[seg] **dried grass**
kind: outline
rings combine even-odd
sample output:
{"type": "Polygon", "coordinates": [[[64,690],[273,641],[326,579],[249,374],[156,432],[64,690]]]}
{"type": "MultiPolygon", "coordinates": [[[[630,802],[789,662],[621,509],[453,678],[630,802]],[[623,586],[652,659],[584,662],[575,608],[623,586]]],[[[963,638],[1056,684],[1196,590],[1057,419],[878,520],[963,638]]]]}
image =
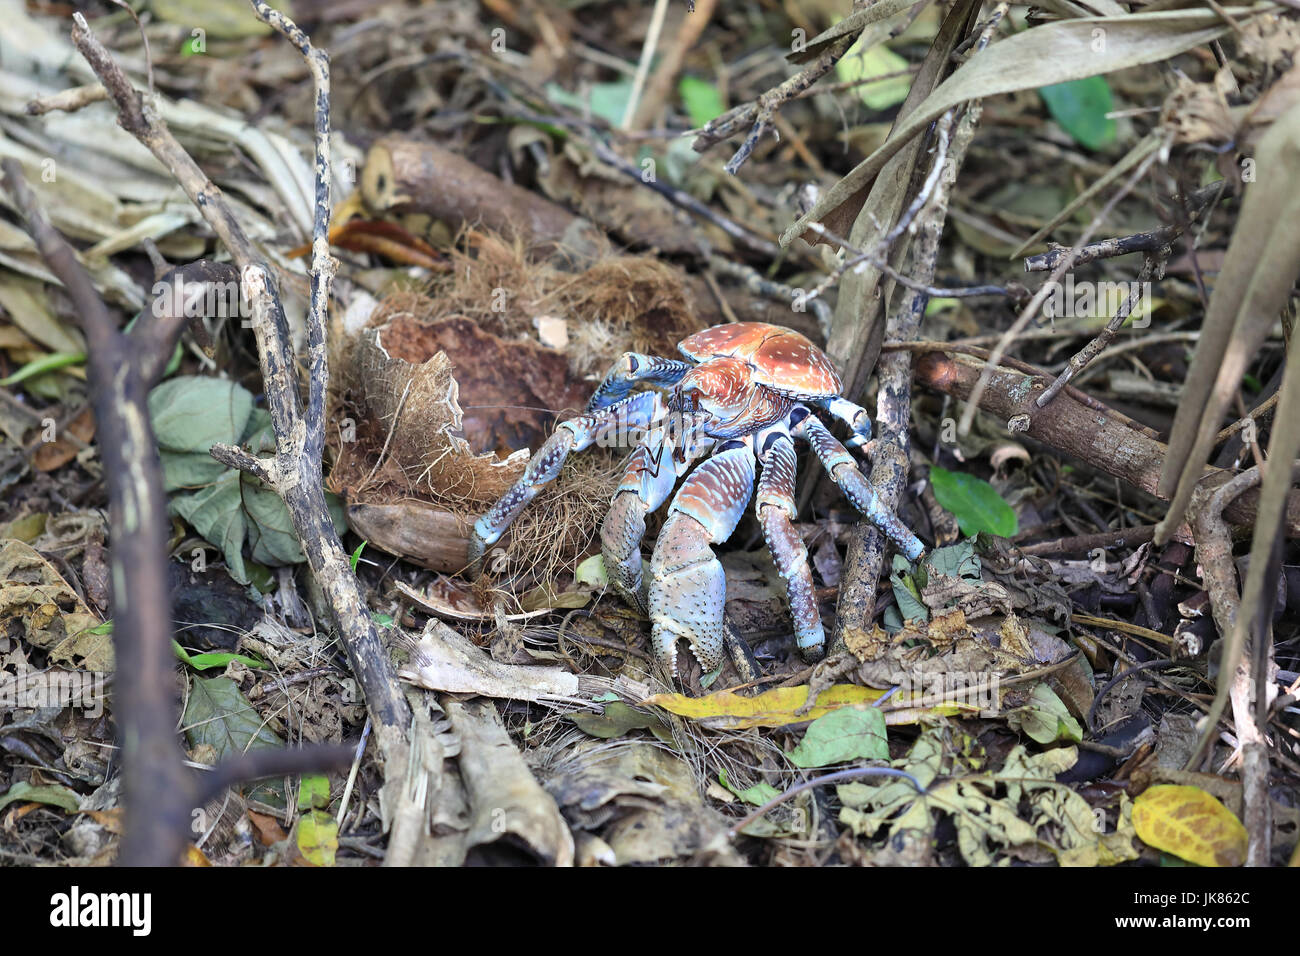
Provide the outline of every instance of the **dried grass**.
{"type": "Polygon", "coordinates": [[[682,274],[669,264],[648,256],[609,256],[579,273],[564,272],[550,265],[529,260],[524,243],[479,230],[467,231],[451,256],[453,267],[447,274],[433,280],[428,293],[436,304],[428,319],[467,316],[484,329],[502,337],[536,339],[534,319],[547,315],[565,320],[570,340],[567,356],[572,373],[593,380],[602,375],[625,350],[675,356],[677,342],[702,326],[691,314],[682,274]]]}
{"type": "MultiPolygon", "coordinates": [[[[547,315],[565,320],[570,339],[566,357],[571,374],[595,380],[626,350],[676,355],[676,342],[699,326],[690,316],[681,276],[673,267],[648,257],[611,256],[578,273],[567,273],[547,264],[529,261],[524,244],[480,231],[469,231],[453,255],[453,270],[422,288],[396,291],[385,299],[371,320],[375,329],[397,320],[427,324],[458,317],[507,342],[538,341],[533,319],[547,315]]],[[[471,521],[488,508],[522,471],[522,460],[504,466],[490,456],[475,455],[461,438],[462,416],[451,368],[440,355],[421,363],[390,355],[372,330],[362,335],[344,361],[342,406],[354,409],[359,441],[352,448],[340,447],[330,486],[348,489],[348,500],[375,503],[417,498],[471,521]]],[[[559,477],[526,508],[486,563],[491,579],[517,596],[523,589],[540,584],[558,589],[557,580],[571,575],[579,559],[594,551],[598,530],[623,470],[624,452],[594,449],[570,457],[559,477]]]]}

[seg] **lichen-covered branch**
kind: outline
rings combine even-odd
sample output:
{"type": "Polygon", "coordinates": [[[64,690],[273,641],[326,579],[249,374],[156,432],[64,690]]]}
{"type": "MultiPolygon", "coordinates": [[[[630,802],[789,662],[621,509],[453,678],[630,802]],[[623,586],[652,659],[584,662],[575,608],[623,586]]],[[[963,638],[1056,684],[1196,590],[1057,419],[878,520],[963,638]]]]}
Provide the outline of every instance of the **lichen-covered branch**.
{"type": "Polygon", "coordinates": [[[313,222],[312,302],[309,310],[307,408],[304,416],[294,354],[284,312],[269,269],[248,240],[221,192],[178,142],[152,106],[134,87],[79,14],[74,15],[73,41],[98,76],[118,110],[119,124],[147,147],[169,169],[226,248],[240,272],[245,297],[252,303],[252,321],[276,443],[275,468],[263,468],[259,477],[272,477],[287,507],[307,562],[323,591],[365,697],[389,780],[401,780],[409,751],[405,737],[411,714],[328,513],[322,479],[324,397],[328,383],[325,349],[325,315],[333,267],[326,240],[330,213],[328,61],[322,52],[313,49],[300,29],[259,0],[252,0],[255,11],[305,53],[316,84],[316,198],[313,222]]]}

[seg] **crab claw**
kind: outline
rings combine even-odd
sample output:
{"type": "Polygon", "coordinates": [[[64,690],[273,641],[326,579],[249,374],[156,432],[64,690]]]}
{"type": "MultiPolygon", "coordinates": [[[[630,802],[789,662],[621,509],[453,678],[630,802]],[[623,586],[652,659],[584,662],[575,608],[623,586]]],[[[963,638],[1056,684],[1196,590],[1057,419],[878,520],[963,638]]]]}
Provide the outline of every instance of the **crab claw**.
{"type": "Polygon", "coordinates": [[[721,634],[715,634],[709,629],[690,631],[682,627],[679,622],[663,619],[661,615],[654,620],[651,639],[651,647],[656,659],[666,672],[674,678],[678,676],[677,669],[678,641],[684,638],[705,673],[710,673],[721,667],[724,659],[724,646],[721,634]]]}
{"type": "Polygon", "coordinates": [[[651,560],[649,590],[652,626],[651,647],[657,659],[673,677],[677,677],[678,640],[685,639],[706,673],[718,669],[724,661],[724,634],[725,574],[709,543],[708,535],[695,519],[681,512],[671,512],[663,527],[651,560]]]}

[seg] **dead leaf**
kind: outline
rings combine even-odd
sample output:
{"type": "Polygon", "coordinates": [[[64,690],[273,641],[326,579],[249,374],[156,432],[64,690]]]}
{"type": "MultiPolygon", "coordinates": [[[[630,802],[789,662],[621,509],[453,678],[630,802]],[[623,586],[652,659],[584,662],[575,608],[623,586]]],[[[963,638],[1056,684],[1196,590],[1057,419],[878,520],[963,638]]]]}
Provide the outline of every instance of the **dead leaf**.
{"type": "Polygon", "coordinates": [[[574,842],[553,798],[540,787],[505,728],[492,701],[447,701],[446,712],[461,743],[458,765],[470,803],[472,819],[467,840],[470,847],[489,845],[508,837],[519,847],[525,848],[547,865],[572,866],[574,861],[574,842]]]}
{"type": "Polygon", "coordinates": [[[1133,821],[1138,835],[1146,844],[1202,866],[1240,866],[1245,862],[1248,839],[1247,832],[1236,816],[1214,797],[1197,787],[1166,784],[1151,787],[1138,796],[1133,806],[1133,821]]]}
{"type": "MultiPolygon", "coordinates": [[[[833,686],[821,692],[813,705],[805,710],[809,692],[809,685],[773,689],[749,698],[733,691],[725,690],[702,697],[691,697],[681,694],[658,694],[641,701],[641,705],[659,706],[672,713],[698,721],[702,726],[717,729],[743,729],[755,727],[779,727],[810,721],[841,707],[865,707],[880,699],[887,692],[873,688],[845,684],[833,686]]],[[[921,713],[915,709],[886,710],[886,723],[891,725],[915,722],[921,713]]],[[[954,715],[962,711],[958,706],[940,706],[926,711],[935,714],[954,715]]]]}
{"type": "Polygon", "coordinates": [[[287,839],[287,835],[275,817],[251,810],[247,811],[250,820],[257,832],[259,839],[263,846],[268,846],[282,842],[287,839]]]}
{"type": "Polygon", "coordinates": [[[1133,13],[1114,17],[1087,17],[1047,23],[1000,40],[958,68],[894,129],[885,144],[825,192],[811,209],[784,232],[781,238],[783,245],[805,232],[810,225],[836,213],[839,207],[867,187],[889,159],[949,109],[966,101],[1075,80],[1160,61],[1214,40],[1229,29],[1214,11],[1204,10],[1133,13]],[[1097,50],[1096,30],[1104,31],[1105,44],[1097,50]]]}
{"type": "Polygon", "coordinates": [[[93,615],[56,569],[28,544],[11,538],[0,546],[0,623],[16,620],[21,624],[23,637],[29,644],[49,651],[51,661],[67,663],[79,669],[107,672],[113,670],[113,655],[110,633],[89,633],[102,623],[93,615]]]}
{"type": "Polygon", "coordinates": [[[410,644],[410,661],[398,671],[399,678],[429,689],[455,693],[477,694],[489,697],[534,701],[551,700],[587,703],[579,697],[579,678],[565,670],[546,666],[501,664],[440,621],[430,620],[421,636],[410,644]]]}
{"type": "Polygon", "coordinates": [[[42,472],[53,471],[72,461],[93,438],[95,433],[95,421],[91,405],[86,405],[75,417],[68,422],[52,442],[44,442],[35,449],[31,459],[33,467],[42,472]]]}

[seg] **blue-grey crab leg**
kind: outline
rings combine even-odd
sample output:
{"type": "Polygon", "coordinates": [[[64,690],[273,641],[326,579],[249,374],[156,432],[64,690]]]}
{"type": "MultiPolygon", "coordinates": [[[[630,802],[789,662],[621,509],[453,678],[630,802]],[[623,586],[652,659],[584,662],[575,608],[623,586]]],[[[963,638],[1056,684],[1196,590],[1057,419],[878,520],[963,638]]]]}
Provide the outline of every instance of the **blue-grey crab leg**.
{"type": "Polygon", "coordinates": [[[531,458],[523,474],[496,504],[476,521],[470,539],[468,553],[471,570],[478,566],[487,548],[496,542],[524,508],[537,494],[542,487],[557,477],[567,456],[573,451],[582,451],[617,431],[646,430],[662,414],[662,401],[656,392],[646,392],[635,395],[592,414],[584,415],[560,423],[552,435],[531,458]]]}
{"type": "Polygon", "coordinates": [[[787,425],[783,422],[760,433],[755,441],[760,451],[761,472],[755,497],[755,508],[766,543],[785,586],[798,647],[805,660],[819,660],[825,651],[825,634],[816,600],[807,549],[793,522],[797,512],[795,497],[796,461],[794,444],[787,425]]]}
{"type": "Polygon", "coordinates": [[[586,407],[589,413],[609,406],[625,398],[637,384],[664,386],[676,384],[692,367],[692,363],[637,353],[628,352],[623,354],[613,365],[593,394],[586,407]]]}
{"type": "Polygon", "coordinates": [[[925,546],[898,517],[887,509],[851,454],[810,411],[800,420],[800,407],[791,412],[792,434],[807,441],[832,477],[855,508],[896,544],[901,552],[910,560],[915,561],[925,553],[925,546]]]}
{"type": "Polygon", "coordinates": [[[821,403],[823,408],[834,418],[845,423],[854,434],[846,444],[849,449],[855,451],[861,450],[871,438],[872,432],[870,416],[866,409],[839,396],[835,396],[821,403]]]}
{"type": "Polygon", "coordinates": [[[685,638],[705,671],[715,671],[723,662],[724,640],[725,575],[711,545],[729,539],[753,493],[755,461],[751,437],[723,442],[715,454],[691,473],[674,498],[652,554],[648,592],[652,630],[652,651],[667,671],[676,677],[677,640],[685,638]]]}
{"type": "Polygon", "coordinates": [[[602,554],[607,575],[615,590],[632,605],[648,613],[647,594],[643,579],[641,544],[646,531],[646,516],[659,508],[672,492],[676,479],[671,446],[664,441],[664,429],[651,432],[632,453],[601,528],[602,554]]]}

